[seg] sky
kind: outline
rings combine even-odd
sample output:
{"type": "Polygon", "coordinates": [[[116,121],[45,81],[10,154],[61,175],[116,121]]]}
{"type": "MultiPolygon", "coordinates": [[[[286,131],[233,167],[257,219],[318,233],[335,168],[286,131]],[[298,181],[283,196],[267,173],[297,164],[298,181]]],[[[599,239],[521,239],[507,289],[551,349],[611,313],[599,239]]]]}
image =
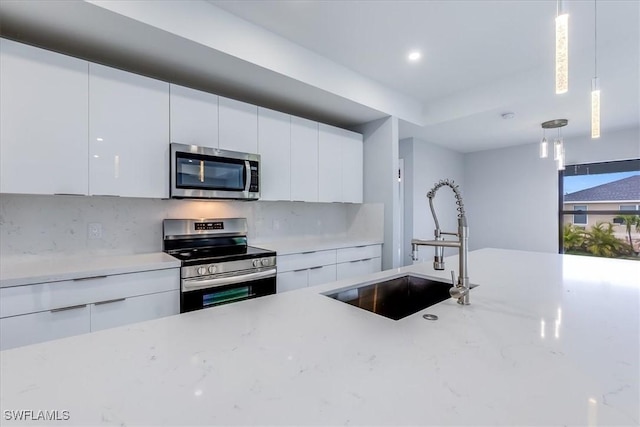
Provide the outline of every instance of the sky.
{"type": "Polygon", "coordinates": [[[569,194],[578,191],[621,179],[635,175],[640,175],[640,172],[636,171],[629,172],[621,172],[605,174],[584,175],[564,177],[563,188],[565,194],[569,194]]]}

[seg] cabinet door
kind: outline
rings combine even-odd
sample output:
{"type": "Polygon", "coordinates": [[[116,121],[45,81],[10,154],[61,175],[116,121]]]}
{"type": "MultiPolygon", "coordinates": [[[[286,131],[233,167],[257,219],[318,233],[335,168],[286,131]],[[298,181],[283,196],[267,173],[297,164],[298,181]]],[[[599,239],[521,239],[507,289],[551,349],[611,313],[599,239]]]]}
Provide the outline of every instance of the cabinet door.
{"type": "Polygon", "coordinates": [[[341,134],[341,130],[332,126],[321,124],[319,125],[318,166],[318,172],[319,176],[318,185],[318,200],[321,202],[342,202],[342,151],[341,147],[342,141],[341,134]]]}
{"type": "Polygon", "coordinates": [[[0,319],[0,350],[62,338],[90,332],[90,311],[87,305],[78,306],[5,318],[0,319]]]}
{"type": "Polygon", "coordinates": [[[338,280],[374,273],[380,271],[380,258],[369,258],[371,259],[360,260],[337,264],[337,268],[336,275],[338,280]]]}
{"type": "Polygon", "coordinates": [[[341,138],[342,144],[342,202],[362,203],[363,199],[363,144],[362,135],[354,132],[344,130],[341,138]]]}
{"type": "Polygon", "coordinates": [[[258,129],[257,106],[222,97],[219,97],[219,148],[221,149],[249,153],[258,153],[258,129]]]}
{"type": "Polygon", "coordinates": [[[291,116],[291,200],[295,201],[318,202],[318,123],[308,120],[291,116]]]}
{"type": "Polygon", "coordinates": [[[307,287],[308,283],[308,270],[304,269],[305,270],[298,270],[281,273],[277,273],[277,293],[285,292],[302,288],[307,287]]]}
{"type": "Polygon", "coordinates": [[[218,148],[218,96],[208,93],[176,85],[170,83],[170,138],[171,142],[201,146],[213,148],[218,148]]]}
{"type": "Polygon", "coordinates": [[[325,283],[336,281],[336,266],[334,263],[333,265],[329,265],[310,268],[308,271],[308,286],[313,286],[325,283]]]}
{"type": "Polygon", "coordinates": [[[290,115],[259,107],[258,112],[258,152],[261,156],[260,171],[260,187],[262,200],[290,200],[291,196],[291,124],[290,115]]]}
{"type": "Polygon", "coordinates": [[[125,298],[95,303],[91,305],[91,331],[95,331],[154,319],[179,313],[180,295],[180,291],[177,290],[134,297],[125,298]]]}
{"type": "Polygon", "coordinates": [[[113,195],[135,197],[168,198],[169,168],[169,84],[163,82],[96,64],[89,64],[89,145],[90,149],[89,166],[90,185],[89,190],[91,195],[113,195]]]}
{"type": "Polygon", "coordinates": [[[87,163],[88,149],[87,135],[88,119],[88,62],[7,40],[0,39],[0,193],[52,194],[61,193],[86,195],[88,191],[88,167],[87,163]]]}

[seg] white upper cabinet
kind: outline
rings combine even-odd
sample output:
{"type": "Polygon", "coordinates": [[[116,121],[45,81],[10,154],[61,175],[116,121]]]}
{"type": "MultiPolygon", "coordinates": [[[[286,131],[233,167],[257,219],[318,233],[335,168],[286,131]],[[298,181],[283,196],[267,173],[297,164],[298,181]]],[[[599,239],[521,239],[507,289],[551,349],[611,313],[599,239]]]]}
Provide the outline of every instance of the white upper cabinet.
{"type": "Polygon", "coordinates": [[[343,202],[362,203],[363,199],[363,140],[361,134],[321,123],[319,129],[319,202],[343,202]]]}
{"type": "Polygon", "coordinates": [[[88,110],[88,62],[0,38],[0,193],[50,194],[63,193],[87,195],[88,190],[87,140],[88,110]]]}
{"type": "Polygon", "coordinates": [[[170,138],[171,142],[214,148],[218,148],[218,96],[216,95],[176,85],[170,83],[170,138]]]}
{"type": "Polygon", "coordinates": [[[318,192],[318,201],[323,202],[337,202],[342,201],[342,146],[343,142],[342,135],[343,130],[335,127],[324,124],[319,124],[319,141],[318,150],[319,156],[318,161],[319,169],[318,192]]]}
{"type": "Polygon", "coordinates": [[[219,97],[219,149],[250,153],[258,153],[258,121],[257,106],[222,97],[219,97]]]}
{"type": "Polygon", "coordinates": [[[258,112],[258,152],[261,156],[260,187],[262,200],[290,200],[291,196],[291,117],[287,114],[259,107],[258,112]]]}
{"type": "Polygon", "coordinates": [[[342,143],[342,202],[363,203],[363,139],[362,135],[354,132],[343,130],[341,139],[342,143]]]}
{"type": "Polygon", "coordinates": [[[169,180],[169,84],[142,76],[91,63],[89,69],[89,194],[94,195],[112,195],[132,197],[165,198],[169,196],[168,186],[169,180]]]}
{"type": "Polygon", "coordinates": [[[317,122],[292,116],[291,123],[291,200],[295,201],[318,202],[318,139],[319,131],[317,122]]]}

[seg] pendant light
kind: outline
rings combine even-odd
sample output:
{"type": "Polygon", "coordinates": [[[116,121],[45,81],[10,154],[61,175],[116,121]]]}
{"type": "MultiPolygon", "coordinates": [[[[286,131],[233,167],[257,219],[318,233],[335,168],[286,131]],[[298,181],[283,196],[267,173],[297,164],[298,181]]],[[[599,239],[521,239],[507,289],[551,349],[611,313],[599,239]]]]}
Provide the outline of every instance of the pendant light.
{"type": "Polygon", "coordinates": [[[547,158],[548,156],[548,142],[546,136],[546,130],[547,129],[543,128],[543,137],[540,143],[539,150],[539,154],[540,158],[547,158]]]}
{"type": "Polygon", "coordinates": [[[565,153],[563,139],[560,129],[568,124],[568,119],[555,119],[549,121],[543,122],[541,126],[543,130],[543,138],[540,144],[540,157],[544,158],[548,157],[548,143],[545,132],[546,129],[557,129],[557,136],[553,142],[553,157],[557,164],[558,170],[564,170],[565,164],[565,153]]]}
{"type": "Polygon", "coordinates": [[[564,2],[561,0],[557,0],[557,15],[555,19],[556,29],[555,36],[556,36],[555,69],[555,76],[556,94],[562,94],[568,92],[568,14],[564,9],[564,2]]]}
{"type": "Polygon", "coordinates": [[[597,76],[597,7],[596,0],[594,0],[594,76],[592,80],[591,95],[591,138],[600,138],[600,95],[599,80],[597,76]]]}

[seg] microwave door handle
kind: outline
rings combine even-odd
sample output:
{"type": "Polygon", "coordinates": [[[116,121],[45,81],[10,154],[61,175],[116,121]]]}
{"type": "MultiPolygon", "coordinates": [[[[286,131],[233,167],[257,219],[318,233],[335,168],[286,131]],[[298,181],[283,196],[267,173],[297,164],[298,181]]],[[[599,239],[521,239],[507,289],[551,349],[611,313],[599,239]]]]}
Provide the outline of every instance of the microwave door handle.
{"type": "Polygon", "coordinates": [[[245,192],[249,192],[251,184],[251,167],[250,163],[247,159],[245,162],[245,192]]]}

